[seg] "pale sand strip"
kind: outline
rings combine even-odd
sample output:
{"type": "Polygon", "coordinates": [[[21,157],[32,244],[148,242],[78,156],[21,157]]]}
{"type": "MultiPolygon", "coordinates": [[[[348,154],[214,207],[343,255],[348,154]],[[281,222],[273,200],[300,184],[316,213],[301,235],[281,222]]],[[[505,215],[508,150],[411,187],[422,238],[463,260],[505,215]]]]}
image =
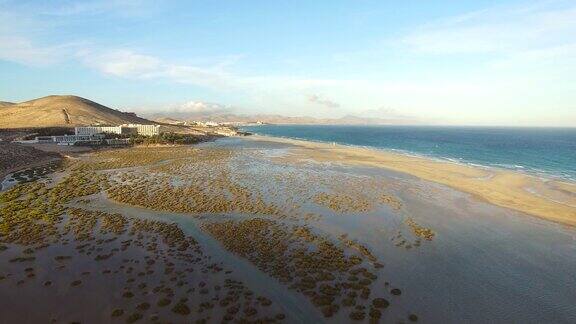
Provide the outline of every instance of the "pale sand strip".
{"type": "Polygon", "coordinates": [[[576,225],[576,184],[550,180],[545,181],[539,178],[516,172],[506,170],[494,169],[488,170],[455,163],[445,162],[376,150],[338,145],[265,136],[250,136],[248,139],[284,143],[294,145],[290,155],[283,159],[312,159],[318,161],[330,161],[348,164],[381,167],[413,175],[423,179],[443,184],[468,193],[496,205],[516,210],[545,219],[568,225],[576,225]]]}

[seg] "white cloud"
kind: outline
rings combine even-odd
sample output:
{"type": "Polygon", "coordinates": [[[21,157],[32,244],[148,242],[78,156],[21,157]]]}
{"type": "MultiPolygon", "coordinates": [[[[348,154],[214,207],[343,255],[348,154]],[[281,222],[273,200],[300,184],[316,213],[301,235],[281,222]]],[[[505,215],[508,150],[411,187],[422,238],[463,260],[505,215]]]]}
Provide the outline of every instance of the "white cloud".
{"type": "Polygon", "coordinates": [[[194,118],[201,116],[224,114],[236,112],[242,110],[237,107],[230,106],[217,103],[213,103],[201,101],[194,101],[192,100],[184,103],[169,105],[165,105],[161,107],[157,106],[150,106],[146,108],[140,107],[132,110],[138,110],[144,115],[154,117],[164,116],[183,119],[194,118]]]}
{"type": "Polygon", "coordinates": [[[210,103],[198,101],[189,101],[185,103],[174,107],[169,110],[179,113],[215,113],[228,112],[232,110],[232,107],[216,103],[210,103]]]}
{"type": "Polygon", "coordinates": [[[51,46],[44,47],[36,46],[28,39],[21,37],[4,35],[0,34],[0,60],[4,60],[11,61],[31,66],[43,66],[52,64],[60,60],[60,51],[58,47],[49,47],[51,46]]]}
{"type": "MultiPolygon", "coordinates": [[[[150,8],[153,2],[146,0],[106,0],[98,1],[92,0],[90,1],[60,1],[36,3],[13,1],[0,1],[0,60],[10,61],[30,66],[46,66],[55,64],[75,58],[77,52],[84,52],[92,46],[85,39],[74,39],[69,41],[45,42],[60,29],[65,30],[67,21],[65,16],[75,16],[97,14],[135,15],[143,12],[150,8]]],[[[118,71],[125,73],[122,68],[130,70],[129,64],[125,66],[101,66],[111,72],[118,71]]],[[[144,60],[144,57],[125,57],[124,61],[131,59],[144,60]]],[[[148,62],[135,62],[133,66],[140,66],[148,62]]],[[[110,53],[117,56],[128,55],[128,53],[110,53]]],[[[101,57],[99,61],[104,62],[105,57],[101,57]]]]}
{"type": "Polygon", "coordinates": [[[308,102],[323,106],[329,108],[339,108],[340,104],[329,99],[327,99],[315,94],[306,95],[308,102]]]}
{"type": "MultiPolygon", "coordinates": [[[[499,118],[484,107],[510,106],[510,98],[525,98],[524,102],[516,100],[516,113],[525,102],[531,104],[532,98],[523,95],[526,83],[515,80],[466,79],[454,80],[439,78],[433,82],[416,80],[403,82],[379,80],[305,78],[290,77],[281,75],[241,75],[230,73],[217,65],[206,67],[172,63],[157,57],[142,54],[125,49],[102,51],[85,51],[78,54],[78,58],[89,67],[111,76],[131,79],[154,80],[158,79],[210,88],[222,93],[230,92],[237,98],[246,98],[234,103],[254,109],[271,109],[285,115],[312,115],[316,117],[326,117],[326,111],[313,109],[314,105],[323,104],[342,108],[332,112],[333,117],[343,114],[377,115],[375,111],[368,112],[362,111],[362,107],[379,107],[382,103],[396,107],[408,116],[418,116],[421,120],[428,119],[441,120],[448,115],[456,123],[461,123],[473,117],[479,120],[492,120],[499,118]],[[306,95],[310,93],[320,93],[329,95],[330,99],[316,95],[306,95]],[[454,107],[465,107],[460,110],[454,107]]],[[[187,104],[170,106],[166,110],[182,115],[207,112],[226,112],[228,107],[214,104],[192,102],[187,104]]]]}
{"type": "Polygon", "coordinates": [[[153,78],[162,79],[166,79],[175,82],[200,86],[222,89],[234,87],[239,85],[242,81],[223,71],[221,65],[217,64],[213,67],[202,67],[190,65],[178,64],[168,62],[156,57],[142,54],[126,49],[116,49],[118,50],[99,51],[86,51],[80,54],[82,61],[88,66],[102,73],[118,77],[138,79],[149,79],[153,78]]]}
{"type": "MultiPolygon", "coordinates": [[[[489,63],[490,67],[502,69],[503,68],[518,68],[526,70],[529,70],[537,68],[546,68],[548,73],[553,70],[554,67],[564,73],[572,73],[576,72],[576,42],[572,44],[561,45],[545,48],[511,53],[507,56],[493,61],[489,63]]],[[[541,76],[545,73],[538,73],[541,76]]]]}
{"type": "Polygon", "coordinates": [[[4,9],[0,5],[0,59],[15,62],[22,64],[35,66],[52,64],[58,60],[59,55],[57,46],[41,46],[32,42],[27,34],[37,30],[37,24],[32,20],[24,16],[4,9]]]}
{"type": "Polygon", "coordinates": [[[149,56],[138,54],[128,50],[113,50],[101,53],[95,53],[88,51],[79,54],[85,64],[100,71],[102,73],[120,77],[143,78],[149,78],[158,76],[163,70],[163,64],[159,59],[149,56]]]}
{"type": "Polygon", "coordinates": [[[462,54],[477,53],[481,54],[510,53],[522,51],[537,50],[569,43],[576,43],[576,7],[573,1],[554,1],[513,7],[496,7],[471,13],[432,23],[424,26],[403,38],[403,43],[419,52],[431,54],[462,54]]]}

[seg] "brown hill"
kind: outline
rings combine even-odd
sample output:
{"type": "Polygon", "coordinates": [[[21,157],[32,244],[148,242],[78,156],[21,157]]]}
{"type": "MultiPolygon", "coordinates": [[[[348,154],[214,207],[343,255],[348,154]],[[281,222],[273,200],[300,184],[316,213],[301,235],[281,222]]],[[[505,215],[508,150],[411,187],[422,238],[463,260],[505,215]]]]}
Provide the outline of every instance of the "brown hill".
{"type": "Polygon", "coordinates": [[[2,107],[6,107],[14,105],[14,103],[10,102],[0,101],[0,108],[2,107]]]}
{"type": "Polygon", "coordinates": [[[76,96],[65,96],[53,95],[20,103],[1,105],[0,114],[0,128],[44,127],[55,126],[107,125],[118,125],[128,123],[150,124],[154,122],[139,117],[132,113],[125,113],[99,104],[90,100],[76,96]]]}

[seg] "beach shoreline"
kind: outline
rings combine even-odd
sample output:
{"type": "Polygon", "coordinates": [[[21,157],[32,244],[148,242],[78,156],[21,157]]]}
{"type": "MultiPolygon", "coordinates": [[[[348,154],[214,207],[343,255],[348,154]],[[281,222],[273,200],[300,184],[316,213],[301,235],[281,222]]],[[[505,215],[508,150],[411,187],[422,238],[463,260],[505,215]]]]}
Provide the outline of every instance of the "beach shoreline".
{"type": "MultiPolygon", "coordinates": [[[[88,321],[120,322],[161,319],[169,321],[268,319],[291,322],[411,322],[416,321],[458,323],[472,317],[478,322],[510,321],[529,322],[572,322],[575,314],[569,301],[573,299],[574,229],[478,200],[468,193],[411,174],[416,170],[442,170],[434,163],[395,156],[391,168],[380,165],[387,161],[373,151],[257,137],[249,138],[225,138],[200,145],[132,147],[78,154],[56,172],[1,192],[0,204],[2,208],[1,227],[12,229],[0,240],[0,286],[11,309],[0,317],[9,322],[88,321]],[[97,309],[85,309],[86,300],[103,306],[97,309]],[[551,307],[533,308],[533,299],[551,307]],[[19,288],[18,296],[9,295],[12,288],[19,288]],[[398,171],[409,165],[412,173],[398,171]],[[552,280],[558,277],[569,278],[563,281],[552,280]]],[[[494,178],[486,170],[464,169],[452,165],[444,174],[488,181],[494,178]]],[[[549,197],[565,188],[534,186],[534,192],[549,197]]]]}
{"type": "Polygon", "coordinates": [[[350,165],[356,165],[383,168],[411,175],[426,180],[445,185],[454,189],[468,193],[479,199],[498,206],[507,208],[561,224],[576,226],[576,184],[552,179],[545,179],[514,171],[504,169],[475,167],[454,162],[442,161],[407,155],[375,149],[350,146],[269,136],[251,135],[247,140],[264,141],[288,144],[292,145],[291,154],[279,159],[290,160],[310,159],[320,162],[337,162],[350,165]]]}

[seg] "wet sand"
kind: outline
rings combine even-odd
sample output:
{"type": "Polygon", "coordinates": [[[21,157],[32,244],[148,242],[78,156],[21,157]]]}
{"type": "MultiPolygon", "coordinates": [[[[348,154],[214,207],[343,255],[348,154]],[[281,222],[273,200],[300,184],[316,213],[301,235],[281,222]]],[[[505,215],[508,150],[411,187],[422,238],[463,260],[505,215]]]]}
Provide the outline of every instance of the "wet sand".
{"type": "Polygon", "coordinates": [[[282,158],[283,161],[294,161],[300,159],[312,159],[323,162],[335,162],[352,165],[360,165],[381,167],[410,174],[426,180],[437,182],[474,195],[496,205],[513,209],[535,216],[563,224],[576,225],[576,184],[552,180],[546,180],[511,171],[491,169],[482,169],[454,163],[442,162],[421,158],[368,149],[306,141],[262,136],[251,136],[251,140],[269,141],[294,145],[290,155],[282,158]]]}
{"type": "MultiPolygon", "coordinates": [[[[371,289],[383,265],[361,244],[352,240],[336,240],[325,233],[317,233],[306,225],[314,215],[269,192],[260,191],[259,177],[272,175],[263,169],[261,174],[245,174],[240,171],[245,162],[268,163],[267,159],[251,161],[245,160],[251,152],[209,145],[192,147],[144,147],[95,152],[67,160],[60,171],[48,177],[30,179],[16,176],[22,182],[0,194],[0,272],[1,298],[9,300],[12,311],[2,314],[2,320],[24,322],[53,321],[58,322],[141,321],[167,321],[196,320],[202,321],[320,322],[323,318],[376,321],[388,318],[417,320],[417,316],[389,300],[401,291],[397,288],[371,289]],[[78,296],[84,294],[91,304],[79,304],[78,296]],[[10,293],[19,288],[19,295],[10,293]]],[[[346,204],[353,206],[355,200],[349,199],[346,204]]],[[[308,200],[304,195],[292,198],[308,200]]],[[[285,190],[296,189],[287,184],[285,190]]]]}
{"type": "MultiPolygon", "coordinates": [[[[36,323],[41,322],[239,322],[338,323],[419,322],[426,323],[508,323],[576,322],[576,275],[576,232],[571,228],[507,208],[500,207],[448,186],[374,164],[344,163],[326,151],[304,148],[297,144],[262,139],[232,138],[193,146],[134,148],[95,152],[67,160],[60,171],[0,192],[0,298],[8,307],[0,315],[0,322],[36,323]]],[[[557,190],[571,190],[559,185],[557,190]]]]}

